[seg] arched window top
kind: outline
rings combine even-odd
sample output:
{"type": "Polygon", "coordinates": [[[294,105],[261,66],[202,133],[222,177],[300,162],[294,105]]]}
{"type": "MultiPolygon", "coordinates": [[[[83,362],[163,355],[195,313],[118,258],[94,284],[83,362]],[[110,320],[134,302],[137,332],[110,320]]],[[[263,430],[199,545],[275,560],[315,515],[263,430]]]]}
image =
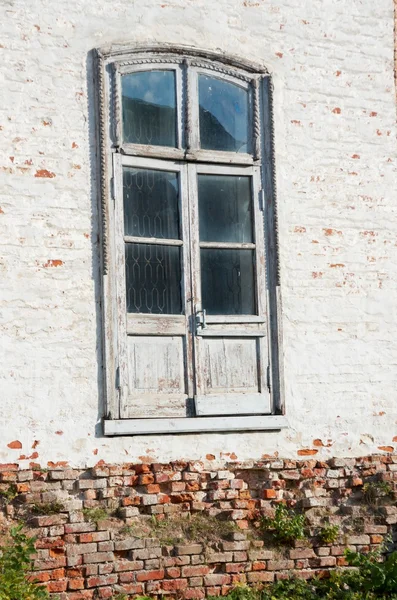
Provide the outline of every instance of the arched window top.
{"type": "Polygon", "coordinates": [[[166,49],[131,50],[119,48],[98,52],[101,73],[107,93],[107,100],[112,118],[111,139],[112,146],[133,154],[189,160],[201,160],[231,163],[249,164],[260,160],[262,142],[261,129],[262,79],[269,75],[265,69],[213,54],[182,50],[174,51],[166,49]]]}

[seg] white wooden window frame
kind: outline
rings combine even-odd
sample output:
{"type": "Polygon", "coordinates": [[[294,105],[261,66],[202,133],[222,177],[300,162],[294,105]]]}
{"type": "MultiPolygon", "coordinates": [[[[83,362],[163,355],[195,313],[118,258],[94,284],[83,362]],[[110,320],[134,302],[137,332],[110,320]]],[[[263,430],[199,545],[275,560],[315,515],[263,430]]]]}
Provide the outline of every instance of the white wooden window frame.
{"type": "MultiPolygon", "coordinates": [[[[253,152],[248,153],[236,152],[227,152],[203,149],[200,146],[199,115],[199,87],[198,83],[199,75],[204,75],[228,82],[238,86],[247,91],[249,99],[249,108],[252,108],[248,116],[251,117],[254,102],[253,96],[252,83],[241,79],[236,79],[236,73],[233,75],[214,72],[209,68],[192,66],[188,72],[189,89],[191,93],[191,98],[190,127],[191,131],[190,138],[190,157],[196,160],[210,163],[215,162],[219,164],[254,164],[253,152]]],[[[249,149],[253,149],[254,139],[252,123],[250,118],[248,125],[251,132],[249,143],[249,149]]]]}
{"type": "MultiPolygon", "coordinates": [[[[280,308],[279,279],[276,265],[272,261],[277,258],[277,238],[272,130],[265,137],[265,127],[272,128],[271,97],[261,92],[261,86],[266,80],[267,89],[272,90],[269,75],[261,66],[247,64],[231,59],[229,65],[223,58],[205,53],[166,49],[157,47],[145,50],[128,47],[116,47],[97,51],[98,131],[100,142],[100,189],[102,232],[104,351],[106,407],[104,422],[104,435],[130,435],[228,431],[277,430],[287,426],[283,401],[281,331],[279,315],[280,308]],[[188,194],[187,177],[198,172],[239,172],[239,164],[245,174],[248,168],[254,176],[255,222],[255,252],[260,244],[266,245],[269,254],[260,260],[260,272],[257,276],[264,284],[257,289],[259,314],[245,317],[227,317],[228,323],[245,323],[247,327],[260,328],[264,322],[261,313],[267,303],[266,341],[271,347],[269,377],[272,393],[269,397],[268,414],[226,415],[206,416],[205,405],[196,409],[196,417],[160,418],[128,418],[128,414],[121,414],[120,407],[124,391],[120,383],[125,377],[126,366],[120,358],[126,355],[124,346],[127,332],[132,328],[137,331],[143,326],[139,315],[126,315],[124,250],[124,237],[122,214],[121,170],[123,165],[150,168],[166,168],[165,159],[169,170],[179,170],[182,184],[181,194],[188,194]],[[178,128],[176,149],[123,143],[121,127],[121,76],[126,73],[171,68],[176,74],[178,128]],[[253,119],[250,154],[201,150],[199,145],[197,81],[199,72],[228,80],[250,90],[253,119]],[[271,230],[264,229],[260,207],[260,203],[271,230]],[[273,311],[269,317],[269,286],[273,311]],[[190,162],[189,173],[186,165],[176,161],[190,162]],[[265,275],[265,262],[270,272],[265,275]],[[266,279],[271,283],[265,286],[266,279]]],[[[193,265],[197,268],[199,242],[197,235],[189,242],[188,232],[184,230],[183,251],[185,260],[189,260],[188,252],[193,251],[193,265]]],[[[223,316],[212,316],[207,318],[212,327],[226,324],[223,316]]],[[[151,321],[154,332],[160,316],[145,315],[145,328],[151,321]]],[[[172,315],[170,327],[181,328],[182,319],[172,315]]],[[[184,280],[185,294],[190,283],[184,280]]]]}

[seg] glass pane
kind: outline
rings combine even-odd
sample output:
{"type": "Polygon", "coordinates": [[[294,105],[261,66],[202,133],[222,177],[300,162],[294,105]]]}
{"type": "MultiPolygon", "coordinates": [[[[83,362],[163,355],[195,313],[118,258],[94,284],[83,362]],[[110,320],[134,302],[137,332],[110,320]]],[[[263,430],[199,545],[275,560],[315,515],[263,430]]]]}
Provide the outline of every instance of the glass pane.
{"type": "Polygon", "coordinates": [[[216,249],[201,249],[202,304],[209,315],[220,315],[255,314],[254,258],[254,252],[250,250],[216,249]]]}
{"type": "Polygon", "coordinates": [[[122,88],[123,138],[125,142],[143,144],[176,147],[176,95],[175,72],[171,70],[152,71],[138,72],[122,76],[122,88]]]}
{"type": "Polygon", "coordinates": [[[133,313],[182,314],[181,279],[181,247],[143,244],[126,244],[125,256],[126,264],[126,278],[127,312],[133,313]]]}
{"type": "Polygon", "coordinates": [[[124,225],[125,235],[174,239],[179,239],[179,192],[178,173],[172,172],[124,167],[123,172],[124,225]]]}
{"type": "Polygon", "coordinates": [[[201,148],[206,149],[240,152],[249,152],[249,95],[247,90],[227,81],[204,75],[199,75],[199,112],[201,148]]]}
{"type": "Polygon", "coordinates": [[[212,175],[198,175],[199,224],[200,241],[223,242],[253,242],[252,223],[252,204],[250,178],[244,176],[212,175]]]}

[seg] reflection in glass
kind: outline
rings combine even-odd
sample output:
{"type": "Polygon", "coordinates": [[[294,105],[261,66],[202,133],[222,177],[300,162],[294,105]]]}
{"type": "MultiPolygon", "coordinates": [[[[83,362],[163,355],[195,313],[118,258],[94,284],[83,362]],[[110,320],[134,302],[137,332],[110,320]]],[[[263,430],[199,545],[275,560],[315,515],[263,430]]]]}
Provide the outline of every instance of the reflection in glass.
{"type": "Polygon", "coordinates": [[[149,237],[175,239],[179,239],[179,195],[178,174],[173,172],[124,167],[123,172],[124,225],[125,235],[145,237],[149,237]]]}
{"type": "Polygon", "coordinates": [[[249,97],[248,90],[227,81],[204,75],[199,75],[199,104],[200,142],[201,148],[223,151],[250,152],[249,119],[249,97]]]}
{"type": "Polygon", "coordinates": [[[169,70],[152,71],[138,72],[122,76],[122,102],[123,138],[124,142],[142,144],[176,147],[176,96],[175,71],[169,70]]]}
{"type": "Polygon", "coordinates": [[[218,249],[201,249],[202,304],[209,315],[222,315],[255,314],[254,264],[254,253],[250,250],[218,249]]]}
{"type": "Polygon", "coordinates": [[[216,242],[253,242],[252,225],[252,207],[250,178],[245,176],[213,175],[198,175],[199,222],[200,240],[216,242]]]}
{"type": "Polygon", "coordinates": [[[127,243],[125,253],[126,275],[127,313],[182,314],[181,281],[181,264],[180,247],[143,244],[133,244],[127,243]]]}

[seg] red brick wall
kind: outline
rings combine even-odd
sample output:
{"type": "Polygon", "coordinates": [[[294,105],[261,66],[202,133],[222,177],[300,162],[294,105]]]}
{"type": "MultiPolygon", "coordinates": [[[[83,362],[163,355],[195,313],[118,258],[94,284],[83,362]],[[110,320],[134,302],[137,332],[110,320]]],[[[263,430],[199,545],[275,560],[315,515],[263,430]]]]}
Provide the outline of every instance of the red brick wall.
{"type": "Polygon", "coordinates": [[[397,476],[397,454],[353,459],[333,459],[327,462],[283,460],[276,459],[253,463],[231,463],[223,470],[208,470],[201,462],[180,462],[168,464],[110,465],[100,464],[88,471],[59,466],[45,471],[35,464],[31,470],[19,470],[16,464],[0,465],[0,492],[17,491],[17,497],[8,504],[3,500],[3,511],[9,522],[25,518],[31,533],[37,535],[36,575],[54,593],[60,594],[61,600],[79,600],[85,598],[110,598],[117,591],[133,594],[175,594],[190,599],[225,593],[238,582],[258,583],[272,581],[292,572],[301,577],[308,577],[344,564],[343,552],[346,544],[365,551],[378,545],[387,533],[393,533],[397,518],[395,499],[397,476]],[[187,542],[171,547],[162,545],[152,537],[144,539],[117,535],[112,520],[105,519],[96,523],[86,522],[82,509],[96,507],[118,510],[119,521],[130,524],[141,515],[155,515],[160,520],[179,513],[202,513],[236,522],[237,527],[228,540],[219,540],[204,547],[200,543],[187,542]],[[260,539],[254,539],[246,534],[262,514],[271,514],[276,502],[281,500],[305,512],[309,523],[309,538],[281,551],[260,539]],[[388,481],[392,490],[392,497],[379,503],[375,511],[363,502],[362,484],[370,481],[388,481]],[[321,543],[316,535],[325,518],[341,526],[341,536],[333,546],[321,543]],[[32,507],[55,502],[63,505],[58,515],[32,516],[32,507]]]}

